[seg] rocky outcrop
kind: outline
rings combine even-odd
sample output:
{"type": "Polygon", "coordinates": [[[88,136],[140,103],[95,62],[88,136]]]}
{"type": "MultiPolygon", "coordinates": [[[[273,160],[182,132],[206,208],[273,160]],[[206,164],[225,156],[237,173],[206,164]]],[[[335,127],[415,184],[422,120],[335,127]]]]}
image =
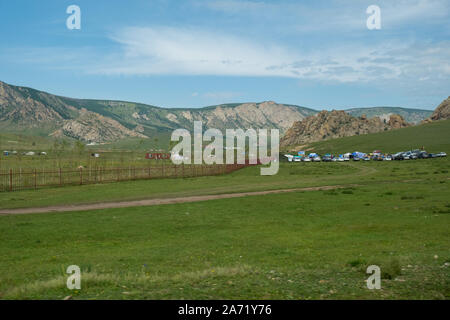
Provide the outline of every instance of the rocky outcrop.
{"type": "Polygon", "coordinates": [[[402,116],[395,114],[392,114],[387,122],[388,126],[388,129],[398,129],[406,127],[410,125],[404,120],[402,116]]]}
{"type": "Polygon", "coordinates": [[[441,120],[450,119],[450,97],[449,97],[441,103],[435,110],[430,118],[431,118],[432,121],[441,120]]]}
{"type": "Polygon", "coordinates": [[[93,142],[100,143],[110,141],[115,141],[130,137],[148,138],[146,136],[136,131],[128,129],[115,120],[103,116],[83,109],[80,116],[75,120],[71,120],[65,121],[61,131],[66,136],[88,142],[93,142]]]}
{"type": "MultiPolygon", "coordinates": [[[[201,108],[164,108],[131,102],[103,100],[75,99],[58,96],[29,88],[9,85],[0,81],[0,131],[5,132],[11,132],[25,134],[44,134],[70,137],[85,141],[106,142],[115,141],[124,137],[148,137],[157,135],[168,137],[173,130],[181,128],[193,130],[193,121],[202,121],[204,128],[216,128],[220,130],[240,128],[244,129],[253,128],[279,129],[281,134],[291,128],[293,124],[318,113],[316,110],[294,105],[281,104],[271,101],[256,103],[224,104],[201,108]]],[[[413,119],[425,119],[431,115],[431,111],[411,109],[384,107],[360,108],[346,110],[354,117],[360,117],[366,112],[365,122],[376,124],[381,122],[396,128],[404,125],[400,120],[394,119],[389,123],[390,118],[395,114],[409,116],[413,119]],[[382,120],[375,118],[382,116],[382,120]]],[[[358,128],[359,134],[364,134],[364,128],[358,128]]],[[[324,136],[335,134],[324,132],[324,136]]]]}
{"type": "Polygon", "coordinates": [[[369,119],[364,115],[358,118],[350,115],[344,111],[334,111],[323,111],[314,116],[311,116],[301,121],[294,123],[281,140],[280,144],[282,147],[298,145],[302,145],[313,142],[335,138],[373,133],[409,126],[400,115],[391,115],[388,121],[384,121],[377,117],[369,119]]]}

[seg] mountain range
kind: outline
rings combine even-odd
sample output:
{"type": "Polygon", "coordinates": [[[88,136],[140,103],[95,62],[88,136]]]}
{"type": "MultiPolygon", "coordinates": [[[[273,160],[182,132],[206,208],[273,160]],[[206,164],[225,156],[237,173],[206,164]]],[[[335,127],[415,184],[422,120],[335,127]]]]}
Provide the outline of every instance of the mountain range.
{"type": "MultiPolygon", "coordinates": [[[[157,135],[165,134],[169,135],[174,129],[181,128],[192,130],[194,120],[202,121],[206,128],[216,128],[222,130],[229,128],[279,128],[282,134],[288,130],[294,123],[319,113],[319,111],[301,106],[272,102],[223,104],[200,108],[165,108],[133,102],[105,100],[77,99],[59,96],[30,88],[10,85],[0,81],[0,132],[8,132],[44,136],[67,137],[86,142],[94,142],[98,143],[116,141],[126,138],[151,138],[157,135]]],[[[428,110],[389,107],[378,107],[374,108],[352,108],[345,111],[356,118],[365,114],[368,118],[379,117],[383,120],[389,119],[391,114],[399,114],[408,122],[417,123],[430,117],[434,111],[428,110]]]]}

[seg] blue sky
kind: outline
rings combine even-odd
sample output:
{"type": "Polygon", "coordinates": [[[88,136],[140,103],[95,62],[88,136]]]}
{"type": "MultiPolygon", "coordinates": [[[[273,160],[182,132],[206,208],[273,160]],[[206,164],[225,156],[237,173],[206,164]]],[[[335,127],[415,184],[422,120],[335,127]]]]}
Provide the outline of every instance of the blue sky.
{"type": "Polygon", "coordinates": [[[254,102],[270,100],[320,109],[378,106],[397,106],[433,109],[450,94],[450,2],[446,0],[361,0],[299,1],[289,0],[267,1],[207,0],[136,0],[126,1],[104,0],[19,0],[0,2],[0,80],[11,84],[27,86],[69,97],[128,100],[166,107],[197,107],[230,102],[254,102]],[[81,30],[69,30],[66,26],[66,8],[73,3],[81,8],[81,30]],[[366,7],[375,4],[381,8],[381,30],[368,30],[366,7]]]}

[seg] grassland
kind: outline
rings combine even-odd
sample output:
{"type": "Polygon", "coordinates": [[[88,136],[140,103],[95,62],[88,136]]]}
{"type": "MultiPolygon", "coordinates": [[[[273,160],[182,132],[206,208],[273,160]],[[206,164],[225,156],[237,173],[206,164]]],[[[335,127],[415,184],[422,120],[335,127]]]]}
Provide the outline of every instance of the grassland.
{"type": "Polygon", "coordinates": [[[213,298],[272,299],[360,298],[364,299],[389,298],[448,299],[450,285],[448,227],[450,221],[449,182],[426,181],[422,182],[395,183],[334,191],[282,194],[184,204],[42,215],[6,216],[0,218],[1,264],[0,288],[1,298],[62,298],[68,294],[80,299],[102,298],[127,299],[145,298],[208,299],[213,298]],[[77,263],[82,269],[82,289],[76,293],[65,288],[65,267],[77,263]],[[382,290],[368,290],[365,286],[365,267],[370,264],[378,264],[383,272],[382,290]]]}
{"type": "MultiPolygon", "coordinates": [[[[47,189],[0,194],[0,208],[39,207],[54,205],[142,199],[327,185],[358,184],[359,186],[338,190],[299,192],[146,207],[106,209],[93,211],[0,216],[0,299],[61,299],[70,294],[76,299],[328,299],[450,299],[450,241],[449,236],[450,211],[449,158],[412,161],[328,163],[282,163],[278,176],[259,176],[259,167],[251,167],[223,176],[141,181],[47,189]],[[66,289],[66,268],[74,263],[82,268],[82,288],[78,292],[66,289]],[[365,268],[371,264],[380,265],[382,272],[382,290],[367,290],[365,268]]],[[[344,138],[317,145],[331,151],[379,149],[389,152],[393,149],[407,150],[412,140],[432,151],[450,151],[448,128],[450,122],[439,123],[413,128],[379,134],[377,143],[372,136],[357,137],[352,145],[344,138]]]]}
{"type": "Polygon", "coordinates": [[[392,153],[424,147],[426,151],[435,153],[443,151],[449,153],[450,124],[450,120],[445,120],[422,125],[373,134],[348,137],[318,142],[312,144],[307,147],[322,154],[330,152],[335,153],[354,152],[352,151],[371,152],[374,150],[381,150],[387,153],[392,153]]]}

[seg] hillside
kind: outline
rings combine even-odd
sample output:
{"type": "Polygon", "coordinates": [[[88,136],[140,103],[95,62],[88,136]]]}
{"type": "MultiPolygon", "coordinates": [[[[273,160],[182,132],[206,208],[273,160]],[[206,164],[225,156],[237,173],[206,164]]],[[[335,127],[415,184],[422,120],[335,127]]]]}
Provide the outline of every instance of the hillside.
{"type": "Polygon", "coordinates": [[[450,141],[448,138],[450,135],[450,120],[444,120],[405,128],[397,130],[364,135],[347,137],[312,143],[305,147],[309,150],[313,150],[322,154],[330,152],[335,153],[351,152],[355,151],[368,152],[375,150],[380,150],[391,153],[396,152],[409,150],[423,147],[429,152],[445,152],[450,153],[450,141]]]}
{"type": "Polygon", "coordinates": [[[409,108],[391,107],[373,107],[369,108],[353,108],[344,110],[349,114],[355,117],[360,117],[365,114],[368,118],[379,117],[383,120],[389,120],[389,117],[394,114],[397,114],[403,117],[406,122],[416,124],[429,117],[430,117],[433,112],[432,110],[413,109],[409,108]]]}
{"type": "Polygon", "coordinates": [[[369,119],[364,116],[358,118],[350,115],[343,111],[334,111],[323,111],[316,115],[311,116],[301,121],[295,122],[291,128],[286,133],[279,143],[283,147],[304,145],[313,142],[330,139],[356,135],[361,135],[405,127],[409,126],[400,115],[391,115],[387,121],[376,117],[369,119]]]}
{"type": "Polygon", "coordinates": [[[441,120],[450,119],[450,97],[449,97],[441,103],[432,114],[431,119],[432,120],[436,121],[437,120],[441,120]]]}
{"type": "Polygon", "coordinates": [[[76,99],[57,96],[29,88],[14,86],[0,82],[0,128],[1,132],[26,133],[45,136],[49,135],[73,137],[80,140],[98,142],[115,141],[129,137],[152,138],[163,133],[168,134],[175,129],[181,128],[192,129],[193,121],[203,121],[205,127],[209,127],[221,129],[230,128],[278,128],[283,132],[289,128],[293,122],[315,113],[312,109],[291,105],[278,104],[271,101],[259,103],[229,104],[196,109],[167,109],[154,106],[130,102],[118,101],[76,99]]]}
{"type": "MultiPolygon", "coordinates": [[[[128,139],[161,139],[166,140],[174,129],[183,128],[192,130],[194,120],[202,121],[207,128],[217,128],[221,130],[228,128],[278,128],[282,134],[288,130],[294,122],[303,120],[304,118],[318,113],[318,111],[309,108],[270,101],[258,103],[244,103],[224,104],[200,108],[165,108],[133,102],[67,98],[29,88],[10,85],[0,81],[0,132],[5,133],[11,133],[47,137],[68,137],[87,142],[115,142],[128,139]]],[[[379,116],[385,118],[395,109],[388,107],[352,109],[347,112],[355,115],[364,112],[369,118],[379,116]]],[[[422,120],[430,115],[431,111],[412,109],[395,108],[396,113],[401,114],[406,120],[411,119],[413,123],[422,120]]]]}

